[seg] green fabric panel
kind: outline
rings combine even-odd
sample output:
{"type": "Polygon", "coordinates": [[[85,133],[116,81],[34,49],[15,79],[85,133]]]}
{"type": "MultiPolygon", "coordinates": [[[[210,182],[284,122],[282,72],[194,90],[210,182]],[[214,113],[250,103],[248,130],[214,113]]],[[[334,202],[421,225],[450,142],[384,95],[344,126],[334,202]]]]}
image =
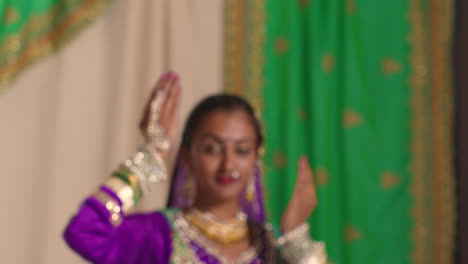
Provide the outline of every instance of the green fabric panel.
{"type": "Polygon", "coordinates": [[[52,53],[57,51],[67,43],[79,32],[88,25],[105,10],[113,0],[36,0],[32,1],[28,0],[0,0],[0,18],[2,22],[0,29],[0,92],[4,89],[16,78],[18,74],[28,66],[52,53]]]}
{"type": "Polygon", "coordinates": [[[339,1],[335,0],[293,1],[270,0],[266,2],[266,27],[263,102],[263,115],[266,135],[265,178],[268,211],[272,222],[278,223],[292,193],[297,171],[297,161],[301,155],[307,154],[314,170],[320,204],[310,220],[313,238],[326,241],[330,260],[335,264],[344,263],[409,263],[412,248],[411,233],[412,227],[410,186],[410,134],[411,130],[410,87],[410,47],[408,41],[410,26],[408,19],[409,1],[339,1]]]}

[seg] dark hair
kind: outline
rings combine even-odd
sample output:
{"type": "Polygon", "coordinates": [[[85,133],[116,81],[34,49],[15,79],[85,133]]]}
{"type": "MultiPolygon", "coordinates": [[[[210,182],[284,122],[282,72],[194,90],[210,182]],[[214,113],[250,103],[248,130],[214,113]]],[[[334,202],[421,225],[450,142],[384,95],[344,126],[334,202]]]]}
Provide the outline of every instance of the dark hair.
{"type": "Polygon", "coordinates": [[[207,97],[197,104],[190,114],[186,122],[184,131],[182,137],[182,145],[189,149],[192,142],[194,132],[198,127],[205,116],[218,110],[226,110],[228,111],[241,110],[246,112],[250,118],[256,132],[257,148],[261,146],[263,142],[263,137],[261,131],[261,127],[259,122],[255,115],[253,107],[243,98],[239,96],[230,94],[222,94],[218,95],[214,95],[207,97]]]}

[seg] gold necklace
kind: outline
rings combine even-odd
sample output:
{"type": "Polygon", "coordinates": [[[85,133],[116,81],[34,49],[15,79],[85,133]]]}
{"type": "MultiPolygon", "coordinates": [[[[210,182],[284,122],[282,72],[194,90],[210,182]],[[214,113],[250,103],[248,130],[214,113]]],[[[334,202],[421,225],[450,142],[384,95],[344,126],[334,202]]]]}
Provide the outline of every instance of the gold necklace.
{"type": "Polygon", "coordinates": [[[240,241],[246,238],[248,234],[247,219],[245,213],[239,212],[235,218],[231,220],[227,221],[220,220],[215,217],[209,213],[204,213],[194,208],[185,213],[184,217],[190,225],[194,226],[200,233],[209,239],[223,246],[226,246],[240,241]]]}

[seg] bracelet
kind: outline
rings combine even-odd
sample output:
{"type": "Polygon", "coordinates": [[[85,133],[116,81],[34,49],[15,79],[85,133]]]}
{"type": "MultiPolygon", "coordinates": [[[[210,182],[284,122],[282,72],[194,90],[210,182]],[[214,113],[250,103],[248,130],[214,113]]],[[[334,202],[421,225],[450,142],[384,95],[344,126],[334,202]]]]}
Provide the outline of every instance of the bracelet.
{"type": "Polygon", "coordinates": [[[277,239],[276,243],[278,247],[282,247],[283,246],[287,243],[295,240],[305,235],[308,236],[309,232],[309,225],[306,223],[302,224],[281,236],[277,239]]]}
{"type": "Polygon", "coordinates": [[[149,151],[149,147],[140,147],[132,156],[123,162],[121,168],[126,169],[138,177],[140,187],[145,191],[150,191],[150,184],[157,183],[163,181],[167,179],[167,171],[166,166],[163,159],[159,153],[149,151]]]}
{"type": "Polygon", "coordinates": [[[325,248],[325,244],[322,242],[313,241],[309,236],[309,225],[305,223],[285,234],[279,238],[276,242],[277,246],[281,248],[281,254],[285,260],[289,263],[294,263],[303,264],[310,263],[325,264],[327,260],[326,252],[325,248]]]}
{"type": "Polygon", "coordinates": [[[143,194],[143,189],[150,191],[150,184],[162,181],[167,178],[166,168],[162,157],[157,153],[153,154],[146,149],[142,147],[128,159],[124,161],[120,168],[112,174],[112,177],[105,182],[102,188],[110,189],[116,196],[116,197],[122,204],[121,208],[122,212],[126,212],[131,208],[138,203],[143,194]]]}
{"type": "Polygon", "coordinates": [[[93,196],[98,200],[105,206],[108,211],[110,215],[109,220],[114,226],[117,226],[121,224],[122,220],[122,215],[121,217],[122,212],[120,207],[117,201],[116,201],[110,196],[106,193],[102,191],[97,191],[93,196]]]}
{"type": "Polygon", "coordinates": [[[112,176],[120,179],[130,186],[132,188],[133,192],[133,196],[134,204],[137,204],[142,196],[142,193],[140,184],[137,176],[131,173],[129,170],[125,169],[120,169],[118,170],[112,174],[112,176]]]}
{"type": "Polygon", "coordinates": [[[124,212],[128,211],[135,203],[135,195],[133,190],[132,187],[125,182],[119,178],[113,177],[109,178],[104,184],[104,186],[112,190],[121,202],[122,204],[122,208],[124,212]]]}

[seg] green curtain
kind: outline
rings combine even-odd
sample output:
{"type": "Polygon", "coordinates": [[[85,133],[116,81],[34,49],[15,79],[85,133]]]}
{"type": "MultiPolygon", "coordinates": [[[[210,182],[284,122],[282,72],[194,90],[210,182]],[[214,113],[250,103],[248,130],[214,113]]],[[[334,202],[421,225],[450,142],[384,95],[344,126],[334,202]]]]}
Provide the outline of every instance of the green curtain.
{"type": "Polygon", "coordinates": [[[0,31],[0,92],[2,92],[26,67],[63,47],[67,42],[103,12],[113,0],[0,0],[0,18],[1,22],[0,31]]]}
{"type": "Polygon", "coordinates": [[[352,4],[341,1],[315,1],[311,7],[305,0],[302,6],[293,2],[270,1],[267,5],[268,19],[265,77],[268,84],[264,92],[264,117],[267,134],[266,167],[272,167],[267,176],[268,204],[272,219],[279,219],[290,196],[295,180],[297,160],[301,154],[307,154],[315,171],[320,205],[310,221],[315,238],[327,241],[331,260],[338,263],[406,263],[411,245],[409,234],[411,227],[409,183],[409,152],[410,134],[408,129],[400,129],[410,124],[410,90],[407,86],[409,46],[404,40],[409,28],[403,12],[407,7],[407,1],[367,1],[358,11],[367,15],[359,15],[352,4]],[[400,24],[387,23],[389,15],[400,24]]]}
{"type": "Polygon", "coordinates": [[[320,204],[310,219],[313,238],[326,241],[331,263],[450,263],[453,245],[453,191],[451,157],[451,107],[449,59],[450,51],[450,1],[436,0],[397,0],[393,1],[373,0],[311,0],[291,1],[271,0],[267,1],[228,1],[226,19],[225,89],[248,97],[260,111],[266,136],[264,163],[266,194],[270,220],[278,223],[291,195],[296,178],[298,158],[302,155],[307,155],[313,167],[320,204]]]}

